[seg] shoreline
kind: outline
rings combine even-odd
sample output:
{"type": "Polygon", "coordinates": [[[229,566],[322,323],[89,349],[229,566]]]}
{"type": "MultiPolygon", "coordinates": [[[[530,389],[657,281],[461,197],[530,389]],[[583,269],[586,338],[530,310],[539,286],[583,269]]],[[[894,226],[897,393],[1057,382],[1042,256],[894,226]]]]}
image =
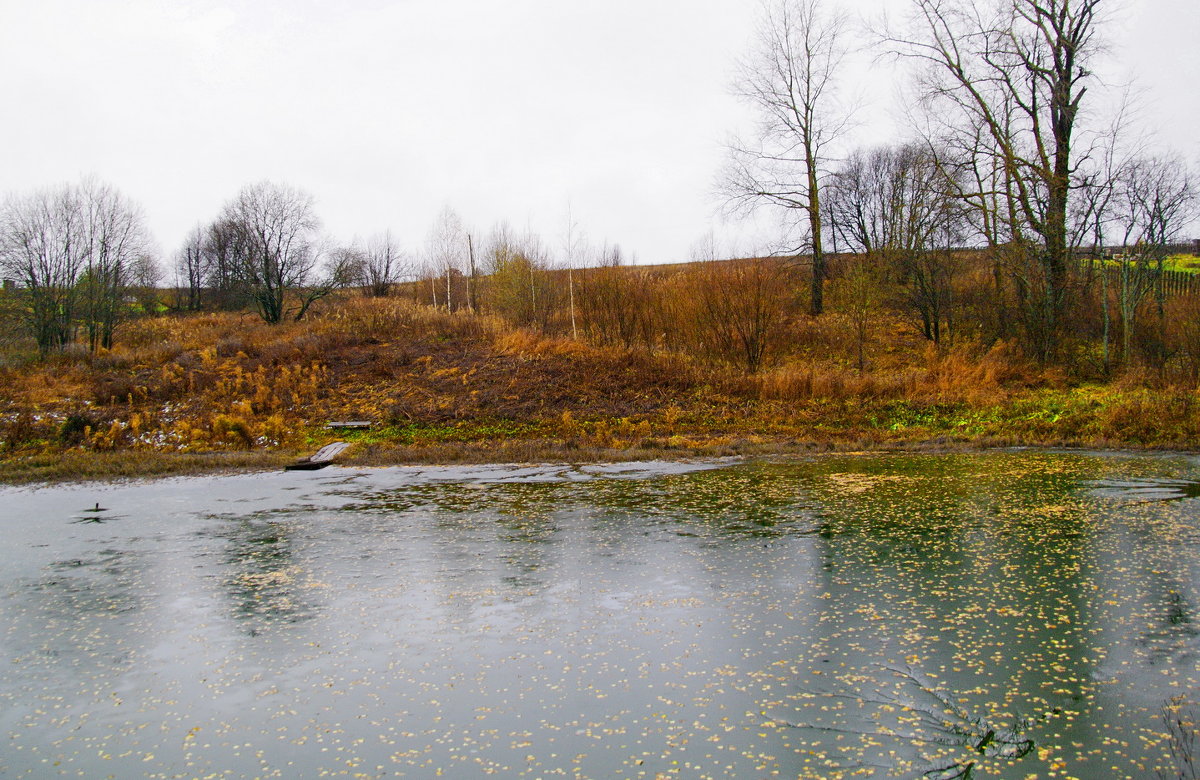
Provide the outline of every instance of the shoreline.
{"type": "MultiPolygon", "coordinates": [[[[849,436],[816,441],[787,437],[746,436],[705,437],[705,443],[685,443],[669,446],[595,447],[564,439],[514,439],[389,445],[385,442],[353,444],[346,455],[331,465],[347,467],[381,467],[415,465],[506,464],[583,464],[652,461],[681,461],[731,457],[810,456],[887,453],[932,454],[983,452],[1015,448],[1196,455],[1200,450],[1177,443],[1148,445],[1136,442],[1090,439],[1035,439],[1023,437],[949,437],[877,439],[849,436]]],[[[288,450],[173,452],[119,450],[104,452],[73,450],[0,460],[0,487],[20,487],[240,473],[277,470],[309,453],[288,450]]]]}

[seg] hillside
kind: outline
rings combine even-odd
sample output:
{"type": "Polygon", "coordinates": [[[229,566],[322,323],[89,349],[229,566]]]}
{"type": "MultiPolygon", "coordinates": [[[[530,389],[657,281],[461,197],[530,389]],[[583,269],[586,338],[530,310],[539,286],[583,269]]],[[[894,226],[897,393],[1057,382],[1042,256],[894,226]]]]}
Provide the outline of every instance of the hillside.
{"type": "Polygon", "coordinates": [[[338,437],[353,442],[346,463],[373,464],[437,461],[585,460],[699,456],[876,447],[1030,444],[1188,448],[1200,433],[1200,411],[1192,389],[1127,379],[1113,384],[1068,384],[1058,370],[1036,370],[1002,342],[986,350],[923,347],[895,322],[876,366],[866,371],[814,359],[789,361],[755,373],[670,352],[598,347],[510,327],[494,317],[450,313],[396,299],[369,299],[347,295],[304,322],[269,327],[246,313],[212,313],[151,318],[125,323],[118,345],[94,355],[71,353],[0,369],[6,393],[0,405],[0,477],[7,481],[167,473],[208,469],[276,466],[338,437]],[[325,429],[327,421],[371,420],[370,431],[335,432],[325,429]]]}

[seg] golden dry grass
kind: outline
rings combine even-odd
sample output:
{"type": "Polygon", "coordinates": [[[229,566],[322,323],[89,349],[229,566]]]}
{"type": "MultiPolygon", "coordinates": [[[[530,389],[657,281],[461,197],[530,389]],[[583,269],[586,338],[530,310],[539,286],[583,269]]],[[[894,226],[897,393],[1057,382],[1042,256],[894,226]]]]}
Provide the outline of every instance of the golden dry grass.
{"type": "Polygon", "coordinates": [[[790,350],[767,369],[752,375],[700,355],[598,346],[510,327],[496,317],[447,312],[395,299],[345,297],[305,322],[268,326],[246,314],[218,313],[150,318],[127,323],[114,350],[0,368],[0,478],[16,479],[38,474],[92,476],[202,468],[205,462],[274,465],[336,437],[322,426],[329,420],[366,419],[375,424],[370,433],[354,434],[350,457],[365,462],[452,459],[502,460],[551,455],[583,459],[654,455],[720,454],[831,446],[858,448],[933,442],[1112,444],[1189,447],[1200,439],[1200,414],[1193,385],[1154,373],[1128,373],[1112,385],[1069,385],[1060,370],[1036,367],[1009,341],[983,347],[968,342],[938,349],[921,341],[901,321],[876,320],[867,370],[857,370],[838,316],[791,323],[790,350]]]}

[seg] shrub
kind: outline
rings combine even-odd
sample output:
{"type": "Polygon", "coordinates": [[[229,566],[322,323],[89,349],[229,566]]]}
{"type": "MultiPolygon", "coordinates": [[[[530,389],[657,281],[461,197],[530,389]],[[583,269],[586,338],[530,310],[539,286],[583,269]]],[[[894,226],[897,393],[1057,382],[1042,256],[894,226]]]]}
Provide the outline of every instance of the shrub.
{"type": "Polygon", "coordinates": [[[97,421],[88,413],[75,412],[68,415],[58,427],[58,439],[64,446],[79,446],[97,426],[97,421]]]}

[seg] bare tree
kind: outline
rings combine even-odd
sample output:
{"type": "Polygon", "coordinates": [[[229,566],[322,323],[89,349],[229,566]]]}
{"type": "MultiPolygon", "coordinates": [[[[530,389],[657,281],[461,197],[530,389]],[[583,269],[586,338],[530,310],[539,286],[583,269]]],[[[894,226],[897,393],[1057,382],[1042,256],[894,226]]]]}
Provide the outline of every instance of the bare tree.
{"type": "Polygon", "coordinates": [[[21,197],[9,197],[0,212],[0,268],[22,283],[29,324],[42,355],[61,348],[73,341],[77,320],[82,318],[88,332],[90,348],[111,347],[113,335],[136,259],[148,251],[149,239],[139,207],[112,188],[95,180],[87,180],[80,186],[67,185],[21,197]]]}
{"type": "Polygon", "coordinates": [[[1074,157],[1077,118],[1092,75],[1087,66],[1097,47],[1096,24],[1101,0],[913,0],[914,23],[911,33],[888,35],[895,52],[926,64],[923,86],[932,116],[940,117],[946,134],[979,133],[987,143],[974,146],[977,152],[994,156],[1011,206],[992,213],[995,218],[1009,221],[1005,231],[1023,272],[1017,289],[1025,304],[1027,328],[1034,351],[1045,361],[1056,347],[1065,307],[1072,247],[1068,237],[1069,206],[1078,162],[1074,157]]]}
{"type": "Polygon", "coordinates": [[[87,259],[81,283],[81,311],[91,351],[112,348],[114,330],[124,308],[124,296],[127,288],[133,283],[138,261],[149,254],[149,236],[140,207],[110,186],[89,178],[79,187],[78,194],[84,214],[85,239],[87,243],[87,259]]]}
{"type": "Polygon", "coordinates": [[[149,315],[158,312],[163,306],[161,285],[164,279],[164,270],[155,254],[148,252],[135,256],[130,272],[129,292],[140,308],[140,314],[149,315]]]}
{"type": "Polygon", "coordinates": [[[585,252],[586,244],[586,237],[575,220],[570,202],[568,202],[563,240],[564,260],[568,273],[568,288],[569,308],[572,338],[578,340],[578,331],[576,315],[575,267],[580,256],[585,252]]]}
{"type": "Polygon", "coordinates": [[[189,311],[200,311],[203,306],[203,294],[206,277],[207,264],[206,253],[206,229],[198,224],[187,236],[182,247],[176,252],[174,266],[177,297],[177,306],[181,309],[189,311]]]}
{"type": "MultiPolygon", "coordinates": [[[[1145,157],[1133,159],[1123,166],[1117,177],[1114,198],[1114,220],[1123,247],[1114,259],[1118,274],[1117,298],[1122,327],[1122,358],[1127,365],[1131,358],[1131,340],[1141,302],[1152,291],[1156,292],[1157,312],[1161,325],[1166,317],[1163,284],[1164,263],[1169,254],[1169,247],[1193,218],[1197,194],[1185,162],[1177,157],[1145,157]]],[[[1160,348],[1156,357],[1160,360],[1164,357],[1160,348]]]]}
{"type": "Polygon", "coordinates": [[[265,322],[275,324],[287,319],[301,320],[312,304],[346,281],[347,268],[344,263],[324,264],[317,238],[318,222],[314,212],[312,196],[294,187],[266,182],[247,186],[226,205],[218,222],[220,237],[230,239],[237,258],[237,274],[250,299],[265,322]]]}
{"type": "Polygon", "coordinates": [[[54,190],[43,190],[22,197],[10,196],[4,204],[0,225],[3,232],[0,245],[0,258],[5,274],[17,279],[23,288],[30,326],[42,356],[62,348],[72,340],[77,299],[77,283],[86,266],[87,256],[83,227],[84,212],[74,187],[65,186],[54,190]]]}
{"type": "MultiPolygon", "coordinates": [[[[874,269],[875,274],[889,274],[901,284],[903,308],[916,316],[923,336],[936,343],[942,340],[951,319],[954,277],[960,265],[952,248],[962,240],[965,226],[962,207],[954,194],[956,188],[948,178],[949,169],[940,162],[935,151],[923,144],[913,143],[852,152],[834,177],[828,192],[828,208],[833,230],[850,249],[869,256],[856,273],[874,269]]],[[[861,289],[867,280],[855,277],[854,285],[861,289]]]]}
{"type": "Polygon", "coordinates": [[[456,275],[461,276],[464,256],[468,248],[467,235],[461,219],[453,209],[446,205],[438,215],[428,237],[428,254],[431,268],[444,277],[446,295],[445,304],[448,311],[454,310],[453,288],[452,281],[456,275]]]}
{"type": "MultiPolygon", "coordinates": [[[[927,145],[939,151],[935,158],[944,171],[943,181],[962,207],[961,214],[966,232],[964,244],[983,244],[985,258],[990,262],[990,332],[995,339],[1008,337],[1014,325],[1009,294],[1013,282],[1021,289],[1029,289],[1019,239],[1020,221],[1015,195],[1014,174],[997,153],[989,132],[977,118],[967,116],[950,131],[936,120],[938,127],[926,130],[927,145]]],[[[995,111],[1007,127],[1011,111],[1006,103],[995,111]]]]}
{"type": "Polygon", "coordinates": [[[1102,364],[1106,374],[1110,367],[1111,322],[1110,291],[1113,274],[1105,246],[1118,219],[1120,182],[1124,170],[1140,156],[1140,148],[1124,154],[1120,148],[1127,140],[1124,130],[1124,110],[1117,115],[1111,127],[1079,176],[1076,193],[1071,202],[1069,214],[1072,245],[1082,248],[1091,243],[1091,257],[1084,271],[1084,283],[1090,288],[1099,280],[1098,300],[1102,319],[1102,364]]]}
{"type": "Polygon", "coordinates": [[[821,193],[830,144],[846,130],[850,114],[836,99],[836,74],[845,57],[849,41],[847,17],[839,13],[826,13],[820,0],[767,0],[754,51],[742,64],[734,90],[759,112],[761,121],[756,138],[749,143],[736,138],[730,145],[731,158],[721,186],[732,209],[744,211],[765,204],[800,213],[812,262],[810,312],[817,316],[823,311],[823,289],[827,273],[823,239],[821,193]]]}
{"type": "Polygon", "coordinates": [[[370,288],[366,267],[367,263],[367,250],[361,245],[356,237],[351,243],[343,245],[334,245],[326,250],[330,261],[335,266],[339,266],[345,269],[347,284],[360,286],[366,295],[374,296],[370,288]]]}
{"type": "Polygon", "coordinates": [[[216,306],[222,309],[237,309],[249,304],[252,300],[248,288],[247,276],[242,269],[243,261],[250,251],[250,239],[248,234],[240,228],[239,224],[227,218],[219,218],[208,227],[205,246],[206,262],[206,286],[213,298],[216,306]]]}
{"type": "Polygon", "coordinates": [[[412,272],[412,264],[408,256],[398,245],[389,231],[371,238],[362,252],[357,269],[358,280],[373,297],[385,297],[390,294],[394,285],[412,272]]]}

